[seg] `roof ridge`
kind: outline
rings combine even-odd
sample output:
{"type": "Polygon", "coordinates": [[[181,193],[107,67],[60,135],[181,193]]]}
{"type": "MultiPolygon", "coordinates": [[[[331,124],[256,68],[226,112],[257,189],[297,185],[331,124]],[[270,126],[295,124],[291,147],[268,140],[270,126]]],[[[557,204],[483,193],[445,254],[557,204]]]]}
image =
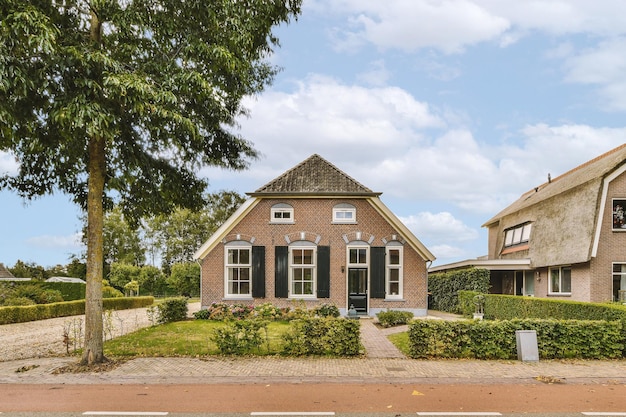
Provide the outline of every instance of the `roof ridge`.
{"type": "Polygon", "coordinates": [[[380,195],[371,190],[327,160],[316,153],[306,159],[264,185],[248,195],[288,194],[345,195],[380,195]]]}

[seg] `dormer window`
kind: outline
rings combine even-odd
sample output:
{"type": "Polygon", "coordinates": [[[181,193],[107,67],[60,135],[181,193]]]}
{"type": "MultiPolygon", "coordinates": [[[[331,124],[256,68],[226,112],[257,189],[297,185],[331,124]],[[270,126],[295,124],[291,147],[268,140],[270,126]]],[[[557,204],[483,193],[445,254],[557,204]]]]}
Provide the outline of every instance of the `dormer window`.
{"type": "Polygon", "coordinates": [[[342,203],[337,205],[333,207],[333,223],[356,223],[356,209],[352,204],[342,203]]]}
{"type": "Polygon", "coordinates": [[[528,243],[529,241],[532,225],[532,223],[525,223],[527,224],[520,225],[505,231],[505,239],[504,246],[507,247],[518,245],[524,243],[528,243]]]}
{"type": "Polygon", "coordinates": [[[284,203],[279,203],[272,206],[271,210],[270,219],[270,223],[294,223],[294,211],[293,207],[288,204],[284,203]]]}

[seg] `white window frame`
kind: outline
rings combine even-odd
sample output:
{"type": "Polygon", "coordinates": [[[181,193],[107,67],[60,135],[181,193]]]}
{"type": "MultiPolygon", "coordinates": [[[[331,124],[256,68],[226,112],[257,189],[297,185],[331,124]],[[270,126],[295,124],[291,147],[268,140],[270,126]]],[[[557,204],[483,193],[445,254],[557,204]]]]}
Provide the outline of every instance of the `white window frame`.
{"type": "Polygon", "coordinates": [[[345,203],[337,205],[333,207],[332,214],[333,218],[332,223],[351,224],[357,224],[356,215],[356,209],[353,205],[345,203]]]}
{"type": "Polygon", "coordinates": [[[529,242],[532,228],[532,223],[527,223],[522,225],[512,228],[506,230],[505,233],[504,247],[509,247],[529,242]]]}
{"type": "Polygon", "coordinates": [[[280,203],[275,205],[271,207],[270,216],[270,223],[289,224],[295,223],[294,216],[294,209],[289,205],[284,203],[280,203]]]}
{"type": "Polygon", "coordinates": [[[386,260],[385,265],[386,269],[385,274],[385,289],[386,293],[385,298],[392,300],[403,299],[403,248],[400,244],[396,245],[391,244],[386,246],[386,260]],[[392,294],[391,287],[391,276],[393,271],[397,271],[398,277],[398,290],[397,294],[392,294]],[[391,251],[398,251],[398,264],[391,264],[391,251]]]}
{"type": "Polygon", "coordinates": [[[246,242],[236,242],[225,245],[224,250],[224,299],[252,299],[252,246],[246,242]],[[239,280],[240,284],[246,281],[248,282],[248,293],[231,293],[231,282],[234,282],[232,272],[238,271],[239,275],[247,269],[248,274],[248,280],[239,280]],[[243,263],[239,262],[235,263],[231,262],[229,255],[231,251],[236,251],[240,253],[243,251],[248,251],[248,263],[243,263]]]}
{"type": "Polygon", "coordinates": [[[317,299],[317,246],[314,244],[305,244],[309,242],[305,242],[289,246],[289,257],[288,261],[289,269],[289,275],[288,279],[289,283],[289,298],[302,299],[317,299]],[[296,282],[302,282],[304,286],[304,279],[296,280],[297,276],[296,271],[301,269],[306,269],[311,271],[311,280],[312,282],[310,294],[296,294],[294,290],[296,282]],[[311,264],[294,263],[294,252],[302,250],[311,251],[311,264]]]}
{"type": "Polygon", "coordinates": [[[571,266],[562,266],[558,267],[553,267],[549,268],[548,273],[548,295],[571,295],[572,281],[572,270],[571,266]],[[569,285],[570,291],[568,292],[562,290],[563,286],[564,272],[563,274],[564,269],[569,271],[569,285]],[[553,283],[553,274],[558,273],[558,287],[559,288],[555,289],[553,283]]]}
{"type": "MultiPolygon", "coordinates": [[[[626,262],[612,262],[612,283],[613,287],[616,277],[619,278],[620,284],[620,290],[617,291],[623,290],[626,290],[626,262]],[[615,271],[615,266],[620,266],[621,271],[615,271]]],[[[618,299],[612,301],[621,301],[618,295],[618,299]]],[[[614,290],[612,287],[612,294],[614,290]]]]}

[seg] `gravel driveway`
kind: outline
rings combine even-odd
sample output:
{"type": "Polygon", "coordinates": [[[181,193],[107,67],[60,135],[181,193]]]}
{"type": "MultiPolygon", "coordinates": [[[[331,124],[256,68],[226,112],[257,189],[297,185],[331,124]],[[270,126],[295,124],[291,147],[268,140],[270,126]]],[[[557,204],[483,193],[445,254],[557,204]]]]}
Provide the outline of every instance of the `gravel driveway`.
{"type": "MultiPolygon", "coordinates": [[[[84,332],[84,315],[58,318],[22,323],[0,325],[0,361],[6,361],[38,357],[61,356],[66,355],[69,349],[73,352],[75,344],[79,348],[77,340],[81,339],[84,332]]],[[[147,307],[138,309],[122,310],[105,313],[104,324],[105,339],[107,340],[152,325],[147,313],[147,307]]],[[[200,309],[200,302],[188,304],[189,315],[200,309]]]]}

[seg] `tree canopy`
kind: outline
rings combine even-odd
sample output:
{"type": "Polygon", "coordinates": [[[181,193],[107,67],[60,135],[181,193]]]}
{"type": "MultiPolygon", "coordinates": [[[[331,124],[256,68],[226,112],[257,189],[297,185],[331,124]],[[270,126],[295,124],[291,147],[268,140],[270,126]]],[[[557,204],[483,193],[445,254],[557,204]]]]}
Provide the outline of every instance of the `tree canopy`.
{"type": "Polygon", "coordinates": [[[207,181],[198,175],[199,169],[208,165],[241,170],[257,155],[251,143],[235,132],[236,118],[246,112],[241,105],[242,97],[260,92],[274,77],[276,70],[266,59],[279,42],[272,31],[275,26],[289,21],[300,13],[301,0],[30,0],[4,0],[0,5],[0,150],[11,152],[19,162],[18,174],[0,176],[0,188],[8,187],[27,199],[58,191],[69,194],[87,213],[87,287],[85,341],[82,363],[103,362],[102,315],[103,216],[106,209],[117,203],[128,221],[168,211],[175,206],[197,208],[202,207],[207,181]]]}

